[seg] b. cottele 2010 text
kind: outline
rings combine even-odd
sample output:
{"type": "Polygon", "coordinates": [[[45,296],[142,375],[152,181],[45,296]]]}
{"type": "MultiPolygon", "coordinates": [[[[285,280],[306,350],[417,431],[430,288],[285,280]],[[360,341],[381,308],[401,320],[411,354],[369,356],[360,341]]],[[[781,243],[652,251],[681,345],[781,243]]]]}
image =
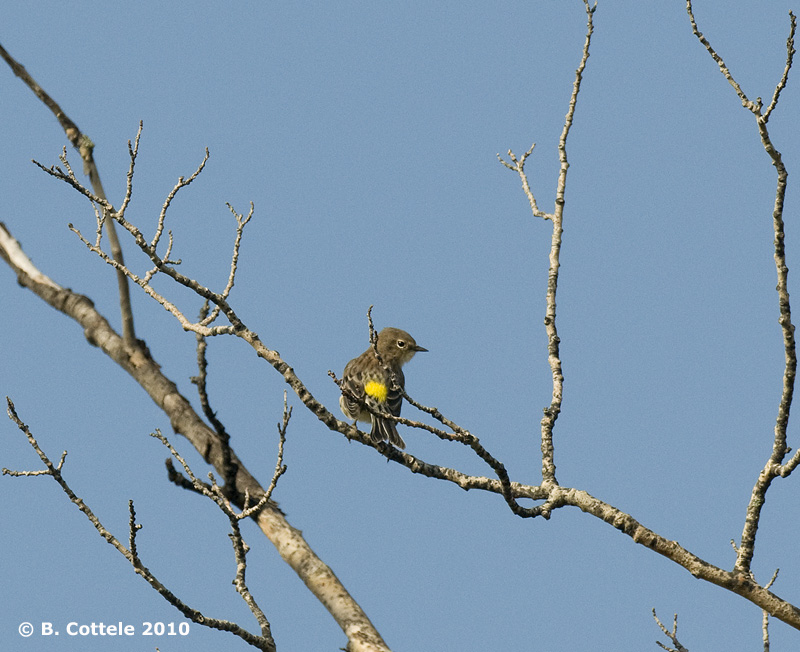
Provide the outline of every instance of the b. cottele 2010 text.
{"type": "MultiPolygon", "coordinates": [[[[176,624],[172,622],[165,623],[142,621],[140,633],[136,631],[136,626],[119,622],[115,624],[95,623],[82,624],[72,621],[67,624],[66,633],[70,636],[134,636],[138,634],[142,636],[185,636],[189,634],[190,624],[185,621],[176,624]]],[[[49,622],[41,622],[41,636],[59,635],[58,631],[54,629],[53,624],[49,622]]]]}

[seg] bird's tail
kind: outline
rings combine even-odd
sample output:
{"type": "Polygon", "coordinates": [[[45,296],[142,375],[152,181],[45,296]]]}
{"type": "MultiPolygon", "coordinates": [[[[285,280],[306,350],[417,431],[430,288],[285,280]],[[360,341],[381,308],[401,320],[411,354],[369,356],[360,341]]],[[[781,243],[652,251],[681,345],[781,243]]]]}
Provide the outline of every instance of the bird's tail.
{"type": "Polygon", "coordinates": [[[371,437],[373,442],[377,443],[383,441],[387,441],[394,446],[401,449],[405,449],[405,443],[397,431],[395,422],[390,420],[373,415],[372,420],[372,424],[371,437]]]}

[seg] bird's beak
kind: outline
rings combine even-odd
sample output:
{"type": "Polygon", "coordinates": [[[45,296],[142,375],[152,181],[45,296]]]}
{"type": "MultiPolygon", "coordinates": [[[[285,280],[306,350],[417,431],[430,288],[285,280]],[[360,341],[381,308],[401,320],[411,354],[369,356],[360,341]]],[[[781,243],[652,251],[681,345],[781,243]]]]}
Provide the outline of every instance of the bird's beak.
{"type": "Polygon", "coordinates": [[[428,352],[428,349],[425,348],[420,346],[416,345],[414,350],[417,352],[428,352]]]}

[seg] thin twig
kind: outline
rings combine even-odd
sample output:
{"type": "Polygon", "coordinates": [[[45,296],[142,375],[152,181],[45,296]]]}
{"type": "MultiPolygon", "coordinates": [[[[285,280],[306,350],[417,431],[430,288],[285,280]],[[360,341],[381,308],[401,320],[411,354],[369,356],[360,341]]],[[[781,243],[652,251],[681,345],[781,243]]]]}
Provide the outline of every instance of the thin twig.
{"type": "Polygon", "coordinates": [[[758,102],[752,102],[746,95],[734,78],[721,57],[714,49],[704,35],[699,30],[693,13],[692,0],[687,0],[687,11],[691,24],[693,33],[718,65],[721,72],[734,89],[743,106],[752,112],[760,111],[760,107],[761,103],[759,98],[758,102]]]}
{"type": "MultiPolygon", "coordinates": [[[[223,463],[223,476],[227,488],[231,491],[235,491],[235,479],[239,466],[232,462],[232,453],[230,445],[230,436],[223,424],[217,417],[216,413],[211,407],[207,389],[208,365],[206,354],[208,344],[206,336],[196,333],[196,347],[198,371],[198,375],[191,378],[191,382],[196,385],[203,413],[218,435],[222,451],[223,463]]],[[[209,301],[205,300],[198,318],[198,323],[204,323],[209,311],[209,301]]]]}
{"type": "Polygon", "coordinates": [[[292,407],[288,405],[288,398],[287,391],[284,389],[284,400],[282,420],[278,425],[279,441],[275,469],[272,478],[265,495],[267,499],[270,499],[274,491],[281,476],[286,473],[288,467],[284,463],[284,451],[288,426],[292,413],[292,407]]]}
{"type": "Polygon", "coordinates": [[[128,143],[129,157],[130,160],[129,167],[126,177],[126,191],[119,212],[123,216],[132,198],[133,192],[133,183],[135,163],[138,155],[138,150],[143,129],[143,122],[140,121],[133,145],[129,139],[128,143]]]}
{"type": "MultiPolygon", "coordinates": [[[[762,634],[763,648],[764,652],[769,652],[770,647],[769,628],[769,615],[768,611],[762,609],[762,634]]],[[[776,580],[780,569],[776,568],[769,582],[765,585],[765,589],[770,589],[776,580]]]]}
{"type": "Polygon", "coordinates": [[[499,153],[496,155],[500,163],[509,169],[517,173],[520,177],[522,183],[523,191],[528,199],[533,216],[542,218],[546,220],[553,220],[553,215],[539,209],[534,195],[530,187],[527,175],[525,171],[525,164],[528,158],[533,152],[535,147],[535,143],[520,157],[519,161],[511,148],[506,152],[511,162],[510,163],[503,159],[499,153]]]}
{"type": "Polygon", "coordinates": [[[668,647],[659,641],[656,641],[657,645],[668,652],[690,652],[677,640],[677,623],[678,615],[674,614],[672,631],[667,630],[664,625],[657,616],[655,608],[652,609],[652,614],[658,626],[665,636],[669,637],[675,647],[668,647]]]}
{"type": "Polygon", "coordinates": [[[138,556],[136,544],[136,535],[143,525],[136,523],[136,515],[133,500],[129,500],[129,548],[131,555],[131,563],[135,566],[141,565],[141,563],[138,556]]]}
{"type": "Polygon", "coordinates": [[[795,52],[794,45],[794,38],[796,30],[796,18],[793,12],[789,11],[790,21],[790,33],[787,39],[787,57],[786,62],[782,76],[774,91],[770,104],[764,112],[764,122],[768,121],[770,115],[777,105],[781,92],[786,86],[788,79],[788,75],[792,65],[795,52]]]}
{"type": "Polygon", "coordinates": [[[151,248],[156,249],[163,233],[166,218],[166,214],[172,202],[179,191],[192,183],[200,174],[203,170],[210,156],[209,148],[206,148],[204,158],[187,180],[184,176],[179,177],[178,181],[169,193],[162,206],[158,219],[156,231],[150,243],[151,248]]]}

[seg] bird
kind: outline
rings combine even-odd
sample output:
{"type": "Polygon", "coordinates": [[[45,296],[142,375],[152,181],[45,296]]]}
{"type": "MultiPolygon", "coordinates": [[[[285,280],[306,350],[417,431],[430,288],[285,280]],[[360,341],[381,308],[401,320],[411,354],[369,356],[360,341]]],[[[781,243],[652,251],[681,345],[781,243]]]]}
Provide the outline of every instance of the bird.
{"type": "Polygon", "coordinates": [[[405,378],[401,367],[411,360],[416,353],[429,351],[418,345],[410,334],[398,328],[386,327],[377,334],[377,349],[383,364],[379,360],[372,346],[345,365],[341,388],[340,407],[346,418],[372,424],[370,438],[375,443],[386,441],[399,448],[405,448],[405,443],[398,433],[395,422],[379,415],[381,411],[396,416],[400,416],[405,378]],[[394,373],[395,384],[388,369],[394,373]]]}

